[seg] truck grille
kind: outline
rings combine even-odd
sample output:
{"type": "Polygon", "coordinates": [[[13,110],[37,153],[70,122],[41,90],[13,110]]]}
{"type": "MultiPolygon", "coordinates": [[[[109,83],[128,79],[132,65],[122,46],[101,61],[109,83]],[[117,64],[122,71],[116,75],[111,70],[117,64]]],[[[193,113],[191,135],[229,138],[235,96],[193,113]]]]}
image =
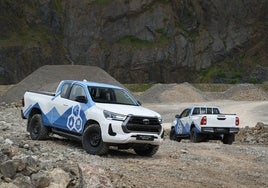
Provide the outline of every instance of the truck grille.
{"type": "Polygon", "coordinates": [[[152,117],[134,116],[128,116],[124,123],[123,122],[122,128],[125,133],[136,132],[142,132],[155,133],[160,134],[162,126],[161,125],[157,117],[152,117]]]}

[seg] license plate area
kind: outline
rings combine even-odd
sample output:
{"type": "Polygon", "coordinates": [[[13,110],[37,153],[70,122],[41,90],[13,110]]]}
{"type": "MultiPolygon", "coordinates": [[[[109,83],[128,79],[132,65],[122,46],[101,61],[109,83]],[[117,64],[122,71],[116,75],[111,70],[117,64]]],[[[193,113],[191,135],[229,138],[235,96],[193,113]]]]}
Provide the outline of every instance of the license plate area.
{"type": "Polygon", "coordinates": [[[229,133],[229,130],[225,128],[214,128],[214,132],[219,133],[229,133]]]}
{"type": "Polygon", "coordinates": [[[146,135],[137,135],[136,138],[136,140],[140,140],[153,141],[154,140],[154,136],[146,135]]]}

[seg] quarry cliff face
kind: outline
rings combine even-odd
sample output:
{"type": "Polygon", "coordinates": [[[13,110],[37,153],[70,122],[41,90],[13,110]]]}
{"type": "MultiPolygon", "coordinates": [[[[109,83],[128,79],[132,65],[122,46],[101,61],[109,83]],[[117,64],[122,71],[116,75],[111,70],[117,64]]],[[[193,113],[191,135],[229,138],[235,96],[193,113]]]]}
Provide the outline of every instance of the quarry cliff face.
{"type": "Polygon", "coordinates": [[[17,7],[11,6],[21,1],[2,0],[1,9],[5,6],[5,10],[1,17],[3,28],[7,34],[12,29],[12,35],[6,35],[1,32],[0,49],[0,80],[3,84],[9,80],[18,81],[35,69],[45,64],[72,64],[93,65],[101,67],[122,83],[147,82],[159,82],[163,83],[172,82],[226,82],[230,83],[243,82],[261,82],[268,80],[267,45],[267,14],[268,0],[236,0],[232,1],[224,0],[139,0],[87,0],[63,1],[41,0],[37,3],[30,3],[17,7]],[[23,42],[17,43],[13,41],[15,37],[21,38],[18,30],[17,21],[25,28],[23,42]],[[15,19],[7,21],[3,18],[3,14],[10,15],[15,19]],[[12,78],[15,71],[21,74],[16,78],[12,78]],[[16,14],[18,10],[22,12],[20,16],[16,14]]]}

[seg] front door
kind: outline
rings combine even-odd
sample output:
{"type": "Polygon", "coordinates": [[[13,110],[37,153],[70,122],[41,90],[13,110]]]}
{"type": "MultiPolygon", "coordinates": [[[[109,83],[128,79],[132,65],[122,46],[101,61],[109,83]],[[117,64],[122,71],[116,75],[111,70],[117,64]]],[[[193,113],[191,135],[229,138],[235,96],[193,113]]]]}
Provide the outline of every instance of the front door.
{"type": "Polygon", "coordinates": [[[66,99],[60,96],[56,99],[55,100],[55,105],[61,107],[59,118],[54,121],[54,126],[58,128],[77,133],[82,133],[83,127],[86,121],[86,118],[84,112],[87,108],[87,104],[86,104],[82,102],[78,102],[77,100],[82,97],[86,99],[86,94],[82,86],[77,84],[74,84],[70,89],[70,91],[68,95],[66,95],[66,99]]]}
{"type": "Polygon", "coordinates": [[[179,128],[182,133],[180,134],[188,134],[190,130],[190,124],[191,126],[190,117],[190,113],[191,109],[186,109],[181,113],[180,118],[180,123],[181,127],[179,128]]]}

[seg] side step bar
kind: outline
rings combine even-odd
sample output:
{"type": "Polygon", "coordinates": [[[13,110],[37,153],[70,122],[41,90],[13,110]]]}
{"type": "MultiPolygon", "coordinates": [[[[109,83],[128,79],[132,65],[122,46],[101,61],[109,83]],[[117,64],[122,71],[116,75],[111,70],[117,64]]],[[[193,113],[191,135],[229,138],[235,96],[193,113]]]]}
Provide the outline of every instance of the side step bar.
{"type": "Polygon", "coordinates": [[[78,141],[82,141],[82,136],[71,134],[73,133],[70,133],[63,131],[53,128],[52,127],[52,132],[61,136],[66,137],[70,139],[77,140],[78,141]]]}

